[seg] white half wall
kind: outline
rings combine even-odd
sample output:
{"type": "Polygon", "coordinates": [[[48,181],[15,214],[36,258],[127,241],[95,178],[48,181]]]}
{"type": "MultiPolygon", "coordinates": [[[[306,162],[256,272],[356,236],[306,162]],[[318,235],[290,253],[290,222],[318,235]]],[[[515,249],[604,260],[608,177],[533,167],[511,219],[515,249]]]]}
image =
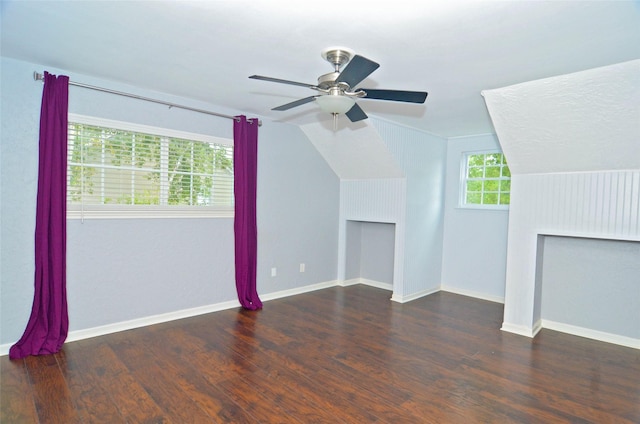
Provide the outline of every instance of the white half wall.
{"type": "MultiPolygon", "coordinates": [[[[640,59],[605,67],[483,92],[502,147],[509,160],[512,177],[503,329],[532,337],[541,328],[541,283],[537,281],[541,266],[538,260],[540,246],[539,237],[546,234],[622,240],[640,240],[640,107],[640,59]]],[[[627,311],[630,317],[638,311],[627,311]]]]}
{"type": "Polygon", "coordinates": [[[595,173],[578,173],[535,175],[513,175],[507,257],[507,267],[503,329],[531,336],[539,329],[541,316],[541,288],[537,276],[539,272],[538,253],[540,235],[552,235],[621,240],[640,240],[640,171],[604,171],[595,173]]]}

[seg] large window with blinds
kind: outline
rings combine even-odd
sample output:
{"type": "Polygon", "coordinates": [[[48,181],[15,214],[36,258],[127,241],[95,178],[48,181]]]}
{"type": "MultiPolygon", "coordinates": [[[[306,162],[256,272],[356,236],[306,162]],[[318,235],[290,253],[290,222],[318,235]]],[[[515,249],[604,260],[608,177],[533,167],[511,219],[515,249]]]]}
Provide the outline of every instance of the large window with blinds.
{"type": "Polygon", "coordinates": [[[141,125],[70,115],[68,131],[68,154],[67,199],[69,217],[110,217],[231,216],[233,212],[233,151],[232,140],[141,125]]]}

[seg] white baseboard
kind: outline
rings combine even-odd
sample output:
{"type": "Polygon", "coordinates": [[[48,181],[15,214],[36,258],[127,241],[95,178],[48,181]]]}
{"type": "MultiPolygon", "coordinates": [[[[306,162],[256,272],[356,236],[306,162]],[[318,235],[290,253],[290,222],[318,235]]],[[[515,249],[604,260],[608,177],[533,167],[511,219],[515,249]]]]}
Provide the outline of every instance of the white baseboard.
{"type": "Polygon", "coordinates": [[[542,329],[543,328],[541,319],[539,319],[534,325],[532,329],[532,332],[534,338],[542,329]]]}
{"type": "Polygon", "coordinates": [[[393,291],[393,284],[362,278],[355,278],[353,279],[345,280],[338,284],[343,287],[360,284],[369,286],[390,291],[393,291]]]}
{"type": "Polygon", "coordinates": [[[260,295],[261,301],[268,301],[282,298],[286,297],[310,292],[327,288],[333,287],[339,285],[337,280],[334,280],[325,282],[291,289],[260,295]]]}
{"type": "Polygon", "coordinates": [[[361,279],[359,278],[353,278],[355,279],[350,279],[346,280],[338,281],[338,285],[342,287],[345,287],[360,284],[361,279]]]}
{"type": "MultiPolygon", "coordinates": [[[[224,310],[240,307],[240,303],[235,300],[220,303],[127,321],[81,330],[71,331],[65,342],[70,342],[171,321],[224,310]]],[[[541,320],[536,323],[533,328],[503,322],[501,330],[533,338],[541,328],[545,328],[592,339],[640,349],[640,340],[636,339],[545,320],[541,320]]],[[[346,286],[361,284],[392,291],[392,285],[371,280],[357,278],[340,282],[336,280],[260,295],[261,299],[266,302],[272,300],[332,287],[337,286],[346,286]]],[[[400,303],[405,303],[437,292],[441,290],[449,292],[491,301],[503,303],[505,299],[474,292],[454,288],[447,286],[443,286],[405,296],[400,296],[393,293],[390,300],[400,303]]],[[[12,343],[0,345],[0,356],[8,355],[12,343]]]]}
{"type": "Polygon", "coordinates": [[[463,289],[458,288],[446,285],[441,285],[441,290],[447,292],[466,296],[498,303],[504,304],[504,297],[489,295],[485,293],[477,292],[469,290],[463,289]]]}
{"type": "MultiPolygon", "coordinates": [[[[71,342],[105,335],[142,327],[205,314],[235,308],[240,306],[239,301],[235,300],[205,306],[176,311],[168,313],[145,317],[81,330],[70,331],[65,342],[71,342]]],[[[7,355],[13,343],[0,345],[0,356],[7,355]]]]}
{"type": "Polygon", "coordinates": [[[527,327],[522,325],[512,324],[503,321],[501,329],[503,331],[512,333],[531,338],[533,338],[537,332],[534,328],[527,327]]]}
{"type": "Polygon", "coordinates": [[[393,291],[393,284],[381,282],[373,280],[365,279],[360,279],[360,284],[361,284],[389,291],[393,291]]]}
{"type": "Polygon", "coordinates": [[[440,287],[435,288],[412,294],[405,296],[398,295],[394,292],[390,300],[400,303],[406,303],[419,298],[424,297],[437,292],[440,291],[440,287]]]}
{"type": "MultiPolygon", "coordinates": [[[[114,333],[171,321],[239,307],[241,306],[238,300],[233,300],[205,306],[193,308],[126,321],[80,330],[70,331],[65,342],[71,342],[114,333]]],[[[261,300],[265,302],[267,301],[335,286],[337,285],[337,281],[332,281],[271,293],[264,295],[260,295],[261,300]]],[[[0,345],[0,356],[8,355],[10,348],[14,343],[0,345]]]]}
{"type": "Polygon", "coordinates": [[[532,328],[503,322],[501,330],[521,335],[532,338],[543,328],[577,336],[637,349],[640,349],[640,339],[639,339],[605,332],[542,319],[537,322],[532,328]]]}
{"type": "Polygon", "coordinates": [[[557,322],[548,320],[542,320],[542,327],[548,329],[569,334],[609,343],[615,344],[636,349],[640,349],[640,339],[604,332],[557,322]]]}

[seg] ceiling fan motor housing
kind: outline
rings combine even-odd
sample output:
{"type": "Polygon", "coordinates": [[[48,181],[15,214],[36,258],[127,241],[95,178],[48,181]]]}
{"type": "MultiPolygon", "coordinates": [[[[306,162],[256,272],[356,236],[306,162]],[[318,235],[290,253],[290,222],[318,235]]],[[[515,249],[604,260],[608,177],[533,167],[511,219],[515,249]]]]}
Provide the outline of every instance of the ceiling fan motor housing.
{"type": "Polygon", "coordinates": [[[329,90],[333,88],[339,89],[342,92],[347,91],[351,88],[347,83],[341,82],[336,84],[335,82],[341,72],[334,72],[322,75],[318,79],[318,87],[324,90],[329,90]]]}

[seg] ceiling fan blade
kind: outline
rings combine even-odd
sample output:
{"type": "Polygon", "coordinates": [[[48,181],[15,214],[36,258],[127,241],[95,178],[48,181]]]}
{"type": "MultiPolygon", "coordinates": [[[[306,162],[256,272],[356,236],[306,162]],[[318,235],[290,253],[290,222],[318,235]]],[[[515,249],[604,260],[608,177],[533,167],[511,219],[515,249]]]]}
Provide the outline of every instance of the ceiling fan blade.
{"type": "Polygon", "coordinates": [[[373,89],[364,89],[363,87],[362,91],[366,92],[365,99],[370,99],[385,100],[416,103],[424,103],[428,94],[427,92],[393,90],[373,89]]]}
{"type": "Polygon", "coordinates": [[[380,66],[379,64],[361,56],[355,55],[341,72],[335,82],[338,83],[343,82],[347,83],[350,87],[354,87],[368,76],[380,66]]]}
{"type": "Polygon", "coordinates": [[[314,101],[317,96],[311,96],[301,99],[297,100],[293,102],[282,105],[272,109],[272,110],[277,111],[283,111],[305,104],[314,101]]]}
{"type": "Polygon", "coordinates": [[[369,118],[368,117],[365,112],[361,109],[359,105],[356,103],[350,110],[346,112],[346,116],[351,120],[349,121],[356,122],[362,120],[369,118]]]}
{"type": "Polygon", "coordinates": [[[318,87],[314,85],[287,80],[268,77],[264,76],[257,75],[253,75],[248,78],[253,79],[273,82],[286,84],[300,86],[309,88],[313,89],[317,89],[318,87]]]}

